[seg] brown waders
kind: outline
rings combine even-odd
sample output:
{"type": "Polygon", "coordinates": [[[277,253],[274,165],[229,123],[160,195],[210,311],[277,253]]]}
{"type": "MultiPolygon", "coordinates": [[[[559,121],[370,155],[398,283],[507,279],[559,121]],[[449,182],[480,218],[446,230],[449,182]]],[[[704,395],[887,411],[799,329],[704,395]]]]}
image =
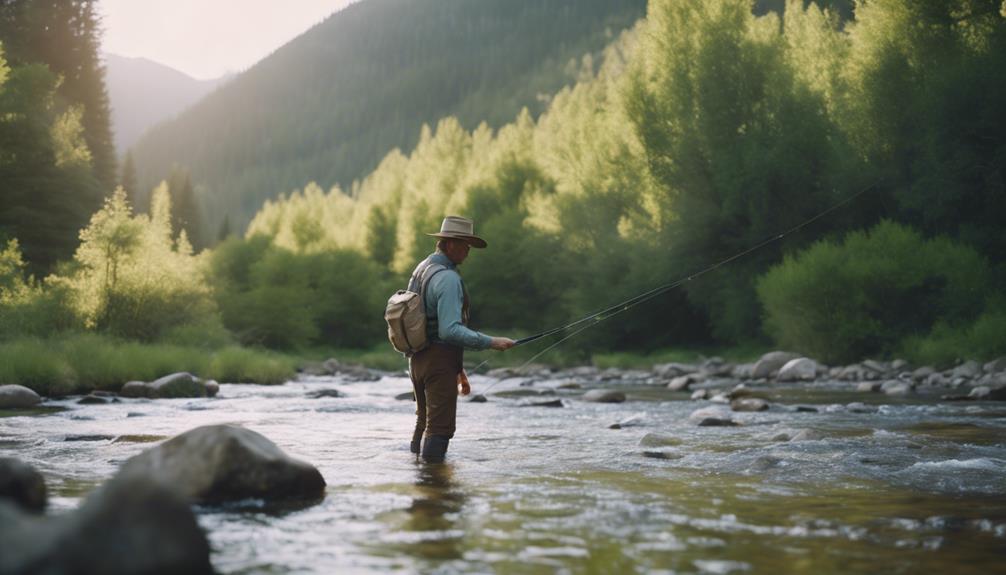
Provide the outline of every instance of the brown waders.
{"type": "Polygon", "coordinates": [[[424,434],[426,438],[422,446],[422,458],[428,462],[443,462],[449,441],[455,433],[458,391],[457,377],[462,370],[463,348],[443,343],[434,343],[410,358],[410,374],[414,388],[417,407],[416,413],[417,417],[411,448],[414,453],[420,453],[420,441],[424,434]]]}

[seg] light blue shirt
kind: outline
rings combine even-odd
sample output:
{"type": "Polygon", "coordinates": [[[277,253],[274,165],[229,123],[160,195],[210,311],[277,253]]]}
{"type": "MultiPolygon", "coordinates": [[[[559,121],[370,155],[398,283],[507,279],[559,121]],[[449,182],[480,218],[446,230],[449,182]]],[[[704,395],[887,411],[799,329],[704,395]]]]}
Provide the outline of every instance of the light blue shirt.
{"type": "Polygon", "coordinates": [[[488,349],[491,345],[491,337],[468,328],[462,322],[462,310],[464,295],[461,277],[456,270],[456,266],[445,254],[438,252],[429,257],[432,262],[448,268],[437,273],[430,279],[425,295],[424,301],[428,318],[437,317],[438,331],[436,340],[468,349],[479,350],[488,349]]]}

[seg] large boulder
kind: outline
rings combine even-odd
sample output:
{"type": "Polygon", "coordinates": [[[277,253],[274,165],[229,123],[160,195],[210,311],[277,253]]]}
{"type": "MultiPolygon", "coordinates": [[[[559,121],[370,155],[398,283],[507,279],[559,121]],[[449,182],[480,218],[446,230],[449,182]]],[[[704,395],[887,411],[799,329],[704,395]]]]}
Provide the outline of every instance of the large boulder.
{"type": "Polygon", "coordinates": [[[984,364],[983,368],[986,373],[993,373],[1006,372],[1006,357],[1001,357],[994,360],[984,364]]]}
{"type": "Polygon", "coordinates": [[[116,477],[96,491],[75,511],[54,517],[40,517],[28,514],[0,499],[0,573],[15,575],[40,573],[85,575],[154,574],[165,573],[210,574],[214,572],[209,559],[210,549],[206,536],[199,526],[188,502],[162,484],[139,476],[116,477]]]}
{"type": "Polygon", "coordinates": [[[963,363],[954,368],[948,375],[952,379],[960,377],[968,379],[973,379],[977,378],[983,374],[983,366],[976,361],[971,360],[963,363]]]}
{"type": "Polygon", "coordinates": [[[774,351],[763,355],[753,367],[751,377],[755,379],[767,378],[772,376],[788,362],[801,356],[794,353],[782,351],[774,351]]]}
{"type": "Polygon", "coordinates": [[[41,403],[41,397],[34,391],[24,386],[15,384],[8,385],[0,385],[0,408],[21,408],[32,407],[41,403]]]}
{"type": "Polygon", "coordinates": [[[979,386],[972,389],[968,396],[969,399],[980,400],[1006,401],[1006,386],[1002,387],[979,386]]]}
{"type": "Polygon", "coordinates": [[[181,372],[164,376],[148,384],[153,397],[162,398],[179,398],[206,397],[208,394],[205,384],[197,377],[187,372],[181,372]]]}
{"type": "Polygon", "coordinates": [[[587,392],[583,395],[582,399],[586,401],[602,403],[620,403],[626,401],[626,396],[623,392],[611,390],[595,389],[587,392]]]}
{"type": "Polygon", "coordinates": [[[776,379],[781,382],[802,381],[813,381],[816,377],[818,367],[816,361],[806,358],[799,358],[788,361],[780,368],[776,379]]]}
{"type": "Polygon", "coordinates": [[[0,458],[0,499],[15,503],[25,510],[32,512],[42,512],[46,506],[47,498],[46,484],[42,475],[31,466],[15,458],[0,458]]]}
{"type": "Polygon", "coordinates": [[[214,425],[195,428],[127,460],[120,470],[120,475],[138,475],[156,479],[170,486],[191,502],[215,503],[252,498],[268,500],[299,499],[316,499],[323,495],[326,484],[317,468],[306,462],[289,457],[272,442],[260,434],[245,428],[231,425],[214,425]]]}
{"type": "Polygon", "coordinates": [[[188,372],[180,372],[167,375],[152,382],[131,381],[124,384],[120,391],[120,396],[134,398],[188,398],[211,397],[215,396],[219,390],[219,384],[212,380],[205,381],[188,372]]]}

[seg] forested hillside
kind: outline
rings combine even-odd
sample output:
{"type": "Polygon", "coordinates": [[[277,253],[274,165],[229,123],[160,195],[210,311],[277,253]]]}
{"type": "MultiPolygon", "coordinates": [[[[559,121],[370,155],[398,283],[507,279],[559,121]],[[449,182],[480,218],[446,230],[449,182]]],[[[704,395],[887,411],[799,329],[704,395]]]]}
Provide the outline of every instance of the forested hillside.
{"type": "Polygon", "coordinates": [[[484,121],[496,127],[510,120],[526,105],[535,117],[545,106],[550,94],[575,81],[582,56],[597,52],[645,13],[645,0],[366,0],[344,9],[279,50],[171,123],[156,129],[133,148],[141,188],[147,189],[168,176],[174,164],[189,170],[206,210],[205,218],[214,236],[227,213],[236,227],[242,228],[267,199],[314,181],[323,186],[346,185],[373,170],[388,151],[397,147],[411,151],[423,125],[453,115],[469,130],[484,121]]]}
{"type": "Polygon", "coordinates": [[[237,307],[223,306],[225,320],[261,324],[284,289],[302,301],[308,322],[311,302],[326,296],[311,290],[306,261],[327,253],[352,253],[392,270],[398,282],[431,247],[428,236],[447,212],[472,216],[491,247],[465,263],[465,279],[480,301],[474,316],[480,326],[536,332],[679,278],[685,278],[805,222],[814,222],[593,331],[583,346],[639,348],[666,344],[741,343],[773,336],[779,343],[829,361],[897,353],[928,360],[1002,353],[1006,334],[1004,279],[1006,194],[1006,15],[999,0],[970,0],[952,8],[940,1],[893,0],[860,5],[853,22],[799,0],[789,1],[784,14],[755,15],[746,0],[694,2],[650,0],[646,23],[610,46],[600,72],[557,94],[539,120],[526,112],[496,132],[484,125],[471,132],[453,117],[423,131],[412,154],[389,153],[377,169],[349,191],[311,186],[263,209],[249,227],[249,242],[225,244],[215,253],[221,278],[237,307]]]}

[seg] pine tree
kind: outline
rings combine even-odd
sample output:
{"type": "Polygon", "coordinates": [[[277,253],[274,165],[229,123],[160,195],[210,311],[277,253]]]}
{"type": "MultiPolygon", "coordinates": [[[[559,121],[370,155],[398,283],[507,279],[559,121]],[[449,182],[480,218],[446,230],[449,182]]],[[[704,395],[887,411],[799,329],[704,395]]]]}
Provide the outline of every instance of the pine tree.
{"type": "Polygon", "coordinates": [[[207,246],[204,240],[202,213],[192,184],[190,173],[186,170],[176,167],[168,181],[172,207],[172,230],[174,234],[180,234],[184,230],[194,250],[198,251],[207,246]]]}
{"type": "Polygon", "coordinates": [[[124,160],[119,184],[125,190],[127,199],[130,205],[136,211],[138,207],[138,190],[137,177],[133,157],[131,152],[127,152],[124,160]]]}

